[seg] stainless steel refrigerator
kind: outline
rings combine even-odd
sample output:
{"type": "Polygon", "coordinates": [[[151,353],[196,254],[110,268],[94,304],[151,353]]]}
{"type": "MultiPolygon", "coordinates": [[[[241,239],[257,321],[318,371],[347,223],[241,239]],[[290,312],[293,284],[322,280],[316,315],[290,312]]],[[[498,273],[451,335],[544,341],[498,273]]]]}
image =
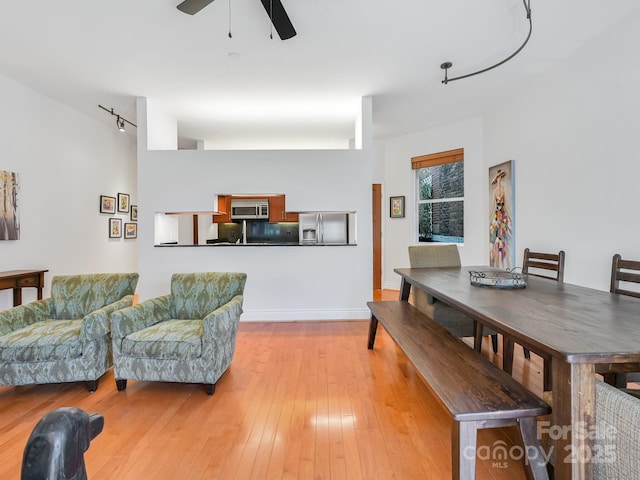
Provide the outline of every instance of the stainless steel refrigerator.
{"type": "Polygon", "coordinates": [[[299,213],[299,225],[300,231],[299,236],[301,244],[332,245],[341,245],[349,243],[348,226],[348,213],[340,212],[315,212],[311,213],[299,213]]]}

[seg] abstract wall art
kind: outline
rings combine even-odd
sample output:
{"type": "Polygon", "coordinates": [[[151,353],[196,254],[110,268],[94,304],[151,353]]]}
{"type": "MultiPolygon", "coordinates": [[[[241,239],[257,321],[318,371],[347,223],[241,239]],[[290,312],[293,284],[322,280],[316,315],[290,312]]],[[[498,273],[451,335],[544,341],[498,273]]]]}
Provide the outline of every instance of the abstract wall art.
{"type": "Polygon", "coordinates": [[[0,170],[0,240],[18,240],[20,236],[20,229],[18,205],[19,181],[19,173],[0,170]]]}
{"type": "Polygon", "coordinates": [[[511,160],[489,168],[489,190],[490,194],[489,217],[489,242],[490,266],[503,269],[512,269],[515,264],[514,210],[515,205],[514,161],[511,160]]]}

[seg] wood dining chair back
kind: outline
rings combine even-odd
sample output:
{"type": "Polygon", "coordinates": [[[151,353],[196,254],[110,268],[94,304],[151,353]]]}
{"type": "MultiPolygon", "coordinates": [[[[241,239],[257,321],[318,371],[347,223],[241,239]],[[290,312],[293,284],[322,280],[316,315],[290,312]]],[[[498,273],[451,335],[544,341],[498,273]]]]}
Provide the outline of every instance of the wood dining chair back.
{"type": "Polygon", "coordinates": [[[533,252],[527,247],[524,251],[523,267],[522,271],[526,274],[555,280],[563,283],[564,275],[565,251],[561,250],[556,254],[549,253],[533,252]]]}
{"type": "MultiPolygon", "coordinates": [[[[524,253],[522,272],[525,274],[553,280],[562,283],[564,279],[564,273],[565,253],[562,249],[556,254],[551,253],[533,252],[528,248],[525,248],[524,253]]],[[[548,359],[544,359],[543,388],[546,392],[551,389],[551,365],[548,359]]],[[[513,341],[508,340],[504,342],[504,357],[513,359],[513,341]]],[[[523,350],[525,358],[530,360],[530,351],[525,346],[523,350]]]]}
{"type": "MultiPolygon", "coordinates": [[[[474,347],[477,351],[481,350],[483,336],[491,336],[493,352],[497,354],[498,346],[497,333],[488,327],[483,327],[462,312],[441,301],[435,299],[420,289],[413,289],[413,304],[424,313],[446,329],[453,335],[459,337],[474,337],[474,347]]],[[[413,245],[408,247],[409,260],[411,268],[461,267],[461,262],[457,245],[451,244],[426,244],[424,245],[413,245]]]]}
{"type": "MultiPolygon", "coordinates": [[[[612,293],[640,298],[640,261],[623,260],[620,254],[614,254],[612,258],[612,263],[610,285],[610,292],[612,293]],[[635,288],[632,284],[636,284],[635,288]]],[[[602,374],[606,382],[619,388],[626,388],[629,381],[630,382],[640,383],[640,372],[619,372],[611,371],[611,366],[610,369],[600,370],[596,368],[596,372],[602,374]]]]}
{"type": "Polygon", "coordinates": [[[610,292],[613,293],[637,297],[640,298],[640,261],[624,260],[622,259],[620,254],[614,254],[612,261],[611,279],[610,288],[610,292]],[[630,283],[634,283],[639,286],[634,290],[630,290],[631,286],[630,283]]]}

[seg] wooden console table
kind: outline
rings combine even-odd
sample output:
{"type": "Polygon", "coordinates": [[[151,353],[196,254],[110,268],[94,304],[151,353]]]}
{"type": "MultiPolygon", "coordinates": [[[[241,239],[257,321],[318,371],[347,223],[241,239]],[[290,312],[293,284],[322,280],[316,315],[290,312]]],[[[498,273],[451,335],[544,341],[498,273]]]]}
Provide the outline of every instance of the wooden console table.
{"type": "Polygon", "coordinates": [[[0,272],[0,289],[13,289],[13,305],[17,306],[22,304],[22,287],[35,287],[37,290],[37,299],[42,300],[42,290],[44,286],[44,273],[49,271],[47,270],[13,270],[11,271],[0,272]]]}

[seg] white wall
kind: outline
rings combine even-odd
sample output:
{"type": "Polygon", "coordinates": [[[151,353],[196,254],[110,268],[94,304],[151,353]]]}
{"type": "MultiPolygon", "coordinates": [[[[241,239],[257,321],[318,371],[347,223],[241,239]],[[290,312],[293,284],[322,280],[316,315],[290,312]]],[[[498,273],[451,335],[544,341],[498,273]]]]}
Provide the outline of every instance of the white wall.
{"type": "MultiPolygon", "coordinates": [[[[29,269],[48,269],[45,279],[45,298],[49,296],[50,280],[53,275],[96,272],[137,271],[136,240],[108,239],[108,215],[99,214],[99,198],[101,194],[116,196],[118,192],[129,193],[134,205],[137,197],[136,186],[135,139],[118,131],[115,127],[115,122],[101,123],[50,99],[5,77],[0,76],[0,153],[0,169],[20,173],[19,209],[21,228],[20,241],[0,241],[0,270],[29,269]]],[[[0,309],[10,308],[12,304],[12,290],[1,290],[0,295],[0,309]]],[[[36,299],[35,289],[25,288],[23,292],[23,304],[36,299]]]]}
{"type": "MultiPolygon", "coordinates": [[[[175,272],[204,271],[242,271],[248,274],[245,297],[243,320],[297,320],[367,318],[369,314],[366,303],[372,296],[371,190],[373,162],[371,148],[360,150],[215,151],[209,150],[154,151],[139,148],[138,158],[139,228],[138,236],[140,281],[139,292],[141,300],[169,293],[171,274],[175,272]],[[288,211],[331,210],[358,211],[358,246],[246,246],[153,247],[154,212],[173,211],[212,211],[216,194],[238,194],[243,193],[282,193],[286,195],[286,206],[288,211]]],[[[142,124],[139,108],[137,123],[142,124]]]]}
{"type": "Polygon", "coordinates": [[[417,226],[415,173],[411,168],[411,157],[460,148],[464,148],[465,166],[465,217],[464,226],[465,244],[459,246],[462,264],[487,264],[488,256],[485,246],[488,236],[486,224],[488,218],[484,198],[488,174],[485,170],[483,147],[483,125],[479,117],[396,138],[386,141],[384,199],[385,205],[383,231],[384,238],[383,269],[383,288],[399,289],[400,277],[393,272],[394,268],[409,266],[407,246],[417,244],[417,226]],[[389,197],[405,195],[405,218],[389,218],[389,197]]]}
{"type": "Polygon", "coordinates": [[[578,51],[563,65],[521,88],[518,97],[508,99],[485,118],[485,153],[486,165],[515,158],[516,194],[516,248],[520,265],[524,247],[545,251],[566,250],[565,281],[608,290],[612,255],[619,252],[624,258],[640,259],[640,187],[640,156],[638,152],[638,137],[640,130],[640,57],[636,48],[640,43],[640,13],[636,13],[578,51]]]}
{"type": "MultiPolygon", "coordinates": [[[[607,289],[611,255],[617,251],[625,257],[640,259],[638,212],[640,167],[637,144],[640,127],[640,57],[634,50],[640,42],[640,16],[637,12],[574,54],[561,66],[521,87],[518,96],[506,99],[482,116],[377,143],[371,149],[342,151],[147,151],[146,131],[137,131],[144,150],[139,153],[140,192],[136,192],[135,145],[132,138],[117,131],[112,122],[100,123],[6,78],[0,76],[0,131],[1,169],[21,173],[20,210],[22,230],[20,241],[0,241],[0,269],[49,268],[48,281],[53,274],[138,270],[141,274],[141,296],[149,297],[167,292],[170,272],[194,270],[241,270],[249,272],[245,318],[304,319],[367,316],[364,304],[371,295],[371,183],[383,181],[385,211],[383,280],[385,288],[399,288],[395,267],[408,265],[407,246],[416,242],[414,177],[409,165],[412,156],[465,147],[465,244],[461,248],[462,262],[468,264],[487,263],[487,167],[509,159],[516,159],[516,249],[520,263],[524,247],[553,251],[563,248],[567,252],[566,281],[607,289]],[[153,248],[153,213],[158,210],[211,210],[215,193],[286,193],[289,210],[337,209],[358,211],[358,247],[248,247],[236,250],[207,247],[153,248]],[[96,213],[99,194],[131,193],[132,204],[139,204],[140,226],[138,240],[107,239],[107,216],[96,213]],[[389,219],[388,198],[397,195],[406,195],[407,216],[403,219],[389,219]]],[[[175,143],[175,135],[165,133],[174,122],[164,117],[161,123],[168,148],[175,143]]],[[[11,291],[0,291],[0,309],[11,306],[11,291]]],[[[24,301],[32,301],[36,293],[25,288],[24,301]]]]}
{"type": "Polygon", "coordinates": [[[612,254],[619,253],[625,258],[640,259],[640,205],[638,137],[640,130],[640,56],[636,53],[640,40],[640,13],[636,13],[574,53],[564,64],[522,86],[517,96],[504,99],[481,117],[396,138],[386,142],[385,163],[385,199],[386,203],[383,278],[384,288],[399,288],[399,281],[392,268],[408,265],[407,246],[416,242],[414,176],[409,165],[411,156],[465,147],[465,244],[460,248],[463,265],[488,264],[488,167],[515,159],[516,198],[515,219],[516,264],[521,265],[523,248],[553,252],[564,249],[566,253],[565,281],[608,291],[612,254]],[[388,196],[407,195],[407,216],[403,219],[390,219],[388,215],[388,196]]]}

